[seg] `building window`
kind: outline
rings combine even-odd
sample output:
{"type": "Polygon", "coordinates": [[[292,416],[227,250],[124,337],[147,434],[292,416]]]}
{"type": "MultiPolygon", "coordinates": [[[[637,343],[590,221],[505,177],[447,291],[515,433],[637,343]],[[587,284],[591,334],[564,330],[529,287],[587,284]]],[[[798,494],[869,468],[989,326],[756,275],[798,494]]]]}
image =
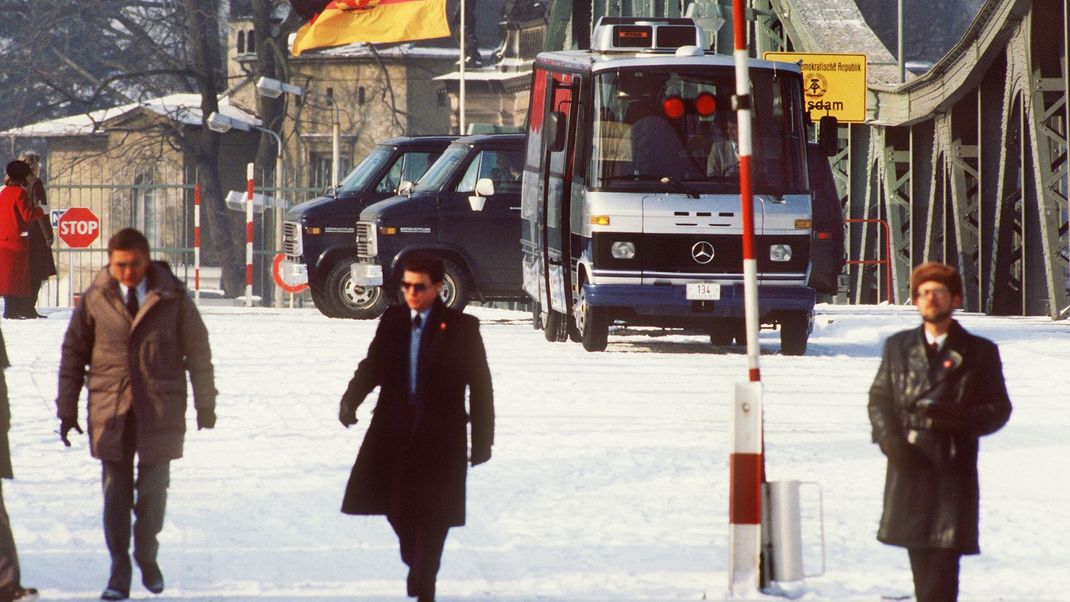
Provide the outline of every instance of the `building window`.
{"type": "Polygon", "coordinates": [[[256,51],[255,46],[255,39],[254,30],[249,30],[246,34],[246,38],[247,52],[252,53],[256,51]]]}
{"type": "Polygon", "coordinates": [[[237,53],[241,54],[245,52],[245,35],[244,31],[239,31],[237,35],[237,53]]]}
{"type": "MultiPolygon", "coordinates": [[[[324,153],[318,152],[314,152],[310,153],[309,187],[318,190],[327,189],[331,184],[332,153],[329,151],[324,153]]],[[[351,158],[342,153],[339,159],[339,183],[343,180],[351,169],[351,158]]]]}

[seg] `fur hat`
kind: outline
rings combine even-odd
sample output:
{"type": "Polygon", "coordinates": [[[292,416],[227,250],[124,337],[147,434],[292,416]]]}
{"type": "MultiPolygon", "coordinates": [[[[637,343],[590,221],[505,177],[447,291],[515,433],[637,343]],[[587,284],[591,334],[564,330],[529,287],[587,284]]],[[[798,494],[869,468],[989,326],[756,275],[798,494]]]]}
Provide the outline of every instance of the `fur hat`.
{"type": "Polygon", "coordinates": [[[963,291],[962,281],[959,273],[952,266],[937,262],[928,262],[918,265],[913,271],[910,278],[911,297],[916,298],[918,289],[923,283],[931,281],[938,282],[946,286],[952,296],[962,297],[963,291]]]}
{"type": "Polygon", "coordinates": [[[19,160],[15,160],[8,163],[6,167],[6,175],[11,178],[17,180],[24,180],[29,176],[31,169],[27,163],[19,160]]]}

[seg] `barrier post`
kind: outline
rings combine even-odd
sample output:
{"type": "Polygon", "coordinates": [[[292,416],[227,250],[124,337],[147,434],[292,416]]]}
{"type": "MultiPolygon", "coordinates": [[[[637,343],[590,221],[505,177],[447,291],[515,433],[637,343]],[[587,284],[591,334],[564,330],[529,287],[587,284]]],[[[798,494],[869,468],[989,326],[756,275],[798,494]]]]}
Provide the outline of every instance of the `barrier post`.
{"type": "Polygon", "coordinates": [[[254,172],[254,165],[251,161],[247,166],[247,193],[246,216],[246,279],[245,302],[244,304],[247,308],[252,306],[253,259],[253,216],[254,172]]]}
{"type": "Polygon", "coordinates": [[[729,582],[728,597],[748,597],[758,592],[761,585],[761,484],[764,478],[762,419],[762,389],[760,379],[760,364],[757,264],[754,248],[754,204],[751,181],[752,131],[750,86],[744,0],[733,0],[733,23],[735,78],[735,94],[732,100],[737,115],[742,223],[743,282],[748,364],[748,382],[737,383],[733,391],[732,446],[729,459],[730,477],[729,582]]]}
{"type": "Polygon", "coordinates": [[[194,285],[194,296],[195,304],[199,305],[200,297],[200,278],[201,256],[201,216],[200,212],[201,208],[201,188],[199,182],[194,185],[194,285]]]}

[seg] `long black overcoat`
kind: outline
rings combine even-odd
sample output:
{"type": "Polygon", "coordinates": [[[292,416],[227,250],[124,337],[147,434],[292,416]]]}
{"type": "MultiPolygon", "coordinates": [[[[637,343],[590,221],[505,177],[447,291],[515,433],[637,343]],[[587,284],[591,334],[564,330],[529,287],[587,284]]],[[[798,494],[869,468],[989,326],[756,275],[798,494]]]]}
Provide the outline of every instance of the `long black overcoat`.
{"type": "Polygon", "coordinates": [[[493,390],[477,318],[449,309],[436,300],[425,326],[418,363],[417,388],[419,404],[409,403],[408,372],[411,329],[410,312],[406,306],[393,307],[384,312],[366,358],[360,362],[341,402],[343,410],[354,410],[376,386],[380,387],[378,402],[349,479],[342,504],[342,513],[364,515],[384,515],[446,526],[464,525],[469,415],[465,406],[465,388],[469,388],[472,450],[489,450],[493,443],[494,425],[493,390]]]}
{"type": "Polygon", "coordinates": [[[998,347],[990,341],[970,334],[955,321],[937,358],[931,364],[927,355],[923,327],[900,332],[886,340],[881,364],[870,390],[868,408],[875,443],[889,436],[907,439],[910,430],[918,431],[911,438],[930,460],[923,466],[903,466],[889,460],[887,467],[883,511],[877,538],[884,543],[903,547],[952,549],[964,554],[978,554],[979,491],[977,467],[978,437],[997,431],[1006,423],[1011,413],[1011,404],[1006,390],[998,347]],[[925,429],[924,400],[959,406],[965,413],[965,431],[954,435],[925,429]]]}

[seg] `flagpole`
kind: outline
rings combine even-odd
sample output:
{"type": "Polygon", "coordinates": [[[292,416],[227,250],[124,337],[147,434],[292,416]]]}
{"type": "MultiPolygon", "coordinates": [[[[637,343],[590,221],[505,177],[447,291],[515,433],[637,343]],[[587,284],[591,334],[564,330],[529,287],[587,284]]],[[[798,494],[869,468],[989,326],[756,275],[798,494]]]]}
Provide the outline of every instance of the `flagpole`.
{"type": "Polygon", "coordinates": [[[460,67],[459,92],[459,134],[464,136],[465,132],[465,65],[466,61],[465,46],[465,0],[460,0],[460,33],[459,37],[460,67]]]}

